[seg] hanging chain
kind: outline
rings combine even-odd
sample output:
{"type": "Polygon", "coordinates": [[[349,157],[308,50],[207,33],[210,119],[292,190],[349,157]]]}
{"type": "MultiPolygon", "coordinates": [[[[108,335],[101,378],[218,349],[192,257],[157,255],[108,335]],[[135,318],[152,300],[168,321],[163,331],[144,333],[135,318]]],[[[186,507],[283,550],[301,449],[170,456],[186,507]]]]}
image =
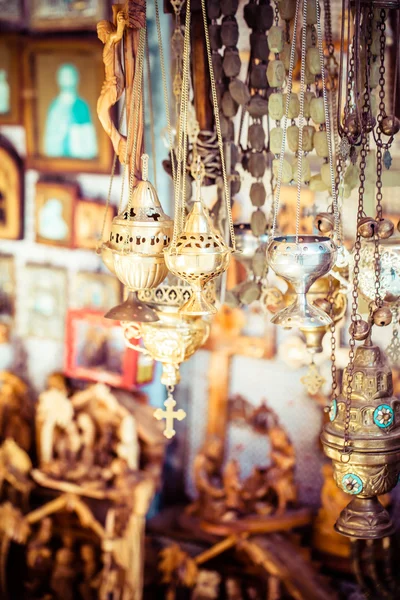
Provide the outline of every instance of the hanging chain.
{"type": "Polygon", "coordinates": [[[134,83],[132,97],[134,110],[131,110],[128,133],[127,154],[128,152],[130,136],[133,137],[132,152],[130,158],[129,195],[128,200],[127,212],[129,220],[132,205],[132,201],[134,186],[136,166],[136,155],[138,143],[139,116],[141,111],[139,110],[142,99],[143,69],[144,67],[145,55],[146,26],[140,29],[138,49],[136,59],[134,83]]]}
{"type": "MultiPolygon", "coordinates": [[[[351,452],[349,431],[351,406],[352,385],[354,376],[355,337],[358,313],[358,295],[359,277],[360,269],[359,265],[361,252],[361,237],[357,226],[355,246],[352,297],[351,318],[349,361],[347,368],[346,395],[345,421],[344,432],[344,444],[343,448],[342,461],[345,461],[344,456],[351,452]]],[[[364,204],[366,159],[369,145],[367,132],[362,127],[361,141],[359,182],[360,180],[357,219],[357,225],[364,214],[364,204]]],[[[368,82],[366,77],[365,84],[364,95],[363,114],[368,116],[370,108],[370,99],[368,82]]],[[[368,64],[365,68],[368,69],[368,64]]]]}
{"type": "MultiPolygon", "coordinates": [[[[343,456],[351,452],[349,434],[352,386],[354,375],[355,341],[355,334],[358,314],[358,289],[360,268],[359,266],[361,250],[361,237],[357,229],[355,245],[352,298],[351,313],[351,324],[349,346],[350,346],[349,355],[349,362],[347,368],[346,395],[343,456]]],[[[359,190],[359,196],[357,216],[357,224],[364,214],[364,207],[365,177],[368,137],[365,131],[363,130],[360,155],[360,172],[359,177],[360,181],[359,190]]],[[[368,103],[368,92],[365,90],[364,98],[368,103]]]]}
{"type": "Polygon", "coordinates": [[[231,207],[231,200],[230,187],[228,180],[226,169],[222,135],[221,128],[217,93],[212,60],[208,26],[207,15],[205,0],[201,0],[202,13],[204,26],[206,46],[210,78],[215,122],[216,127],[218,144],[220,153],[223,182],[225,195],[226,209],[228,220],[231,242],[233,252],[236,250],[236,246],[231,207]]]}
{"type": "Polygon", "coordinates": [[[331,395],[332,401],[337,399],[337,393],[338,383],[337,378],[336,355],[336,327],[335,322],[333,317],[335,305],[334,291],[333,284],[333,279],[331,276],[329,279],[329,286],[328,297],[330,304],[330,314],[332,321],[330,326],[331,338],[331,374],[332,382],[331,395]]]}
{"type": "MultiPolygon", "coordinates": [[[[118,157],[117,153],[115,151],[114,154],[109,185],[106,201],[105,208],[101,230],[98,240],[97,252],[100,253],[100,247],[104,237],[105,228],[107,223],[107,219],[108,211],[110,204],[113,185],[115,174],[118,157]]],[[[122,108],[118,124],[118,131],[120,131],[123,119],[125,114],[126,104],[126,97],[125,97],[122,108]]]]}
{"type": "Polygon", "coordinates": [[[340,242],[339,212],[336,192],[334,168],[333,165],[333,156],[331,132],[330,120],[325,77],[325,69],[322,42],[321,20],[320,13],[319,3],[317,0],[316,5],[317,29],[317,34],[322,80],[323,104],[324,102],[325,121],[326,133],[328,145],[328,156],[330,172],[331,190],[334,218],[334,227],[336,240],[336,244],[340,242]]]}
{"type": "Polygon", "coordinates": [[[298,151],[297,158],[297,187],[296,210],[296,246],[298,243],[300,226],[301,208],[301,189],[303,158],[304,151],[303,150],[304,109],[305,79],[306,50],[307,38],[307,28],[306,24],[307,20],[307,0],[303,0],[303,15],[301,47],[301,61],[300,84],[300,94],[299,103],[300,105],[299,120],[298,151]]]}
{"type": "Polygon", "coordinates": [[[282,131],[282,141],[280,154],[279,158],[278,175],[276,182],[275,193],[275,197],[273,203],[273,220],[271,238],[274,238],[277,224],[277,217],[279,210],[281,185],[285,147],[286,143],[287,125],[289,110],[293,81],[293,74],[295,59],[297,28],[300,6],[300,0],[296,0],[296,8],[293,29],[293,36],[290,55],[288,80],[287,83],[287,90],[284,120],[282,131]]]}
{"type": "MultiPolygon", "coordinates": [[[[157,171],[156,148],[154,126],[154,115],[153,104],[152,91],[151,74],[150,55],[147,30],[146,33],[146,42],[145,46],[147,74],[148,82],[148,97],[149,105],[150,127],[151,147],[152,153],[153,175],[153,182],[156,189],[157,187],[157,171]]],[[[144,102],[143,107],[144,109],[144,102]]]]}
{"type": "Polygon", "coordinates": [[[176,175],[175,172],[175,162],[174,147],[171,123],[169,100],[167,80],[164,54],[162,38],[158,0],[155,0],[155,10],[156,24],[161,70],[163,91],[164,103],[165,108],[167,125],[169,148],[171,156],[172,176],[174,186],[175,184],[176,175]]]}
{"type": "Polygon", "coordinates": [[[184,37],[183,64],[182,73],[182,86],[180,102],[180,107],[177,131],[177,163],[175,193],[175,213],[172,243],[172,247],[176,247],[177,238],[183,227],[185,206],[186,170],[186,154],[185,154],[187,134],[187,112],[189,100],[189,73],[190,51],[190,32],[191,10],[190,0],[187,0],[186,7],[186,11],[184,37]]]}

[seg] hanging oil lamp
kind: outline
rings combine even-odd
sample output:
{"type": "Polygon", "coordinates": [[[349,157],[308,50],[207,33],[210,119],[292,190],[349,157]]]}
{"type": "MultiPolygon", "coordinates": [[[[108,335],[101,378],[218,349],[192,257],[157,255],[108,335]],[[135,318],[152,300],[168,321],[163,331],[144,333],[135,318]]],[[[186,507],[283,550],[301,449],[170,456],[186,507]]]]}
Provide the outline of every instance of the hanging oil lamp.
{"type": "Polygon", "coordinates": [[[377,539],[394,533],[394,526],[387,512],[379,502],[377,496],[391,491],[397,483],[400,472],[400,403],[393,393],[392,374],[385,353],[371,342],[369,336],[363,345],[357,349],[351,371],[347,368],[344,372],[342,388],[342,394],[332,402],[329,415],[330,421],[324,428],[321,438],[325,453],[333,461],[334,477],[337,484],[343,491],[354,497],[346,508],[342,511],[336,524],[336,530],[346,536],[363,539],[377,539]],[[352,389],[350,398],[351,404],[349,412],[348,430],[350,438],[350,452],[343,452],[347,418],[346,405],[348,401],[346,391],[349,385],[352,389]]]}
{"type": "MultiPolygon", "coordinates": [[[[305,24],[303,24],[301,46],[300,106],[299,117],[299,138],[297,164],[297,191],[296,234],[292,235],[275,237],[275,232],[279,208],[287,126],[292,89],[296,39],[296,33],[294,29],[291,51],[283,133],[274,203],[274,214],[272,236],[267,248],[267,256],[269,265],[275,272],[292,286],[296,295],[294,302],[274,315],[271,322],[287,328],[304,326],[310,329],[329,326],[332,321],[325,311],[309,303],[306,295],[313,283],[331,270],[335,263],[337,255],[336,243],[330,237],[315,235],[299,235],[301,187],[303,176],[303,157],[304,149],[302,143],[305,118],[304,113],[306,54],[307,41],[305,24]]],[[[319,7],[316,2],[316,15],[318,35],[318,50],[320,59],[322,86],[322,103],[326,128],[329,163],[332,167],[332,148],[330,134],[330,124],[325,83],[319,7]]],[[[338,219],[335,184],[332,177],[331,182],[335,224],[338,219]]],[[[299,20],[300,3],[296,3],[295,23],[299,20]]],[[[304,15],[307,15],[307,0],[304,0],[304,15]]]]}
{"type": "Polygon", "coordinates": [[[143,289],[157,287],[167,275],[168,269],[165,263],[163,250],[169,245],[172,235],[173,221],[164,213],[154,186],[147,180],[147,167],[148,159],[147,155],[143,155],[143,179],[139,181],[133,190],[131,199],[127,208],[113,219],[109,240],[101,245],[101,253],[104,263],[118,278],[128,290],[130,294],[126,302],[107,313],[107,318],[122,320],[134,320],[139,321],[156,320],[150,311],[136,297],[136,292],[143,289]]]}

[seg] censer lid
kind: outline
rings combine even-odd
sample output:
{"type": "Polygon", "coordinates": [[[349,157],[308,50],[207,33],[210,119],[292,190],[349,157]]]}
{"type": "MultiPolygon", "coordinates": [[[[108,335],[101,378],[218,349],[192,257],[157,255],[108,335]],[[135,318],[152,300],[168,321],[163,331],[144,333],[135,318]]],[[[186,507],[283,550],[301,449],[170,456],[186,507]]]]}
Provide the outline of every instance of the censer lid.
{"type": "Polygon", "coordinates": [[[164,223],[168,222],[172,224],[172,220],[163,210],[155,188],[148,180],[140,180],[133,191],[130,209],[128,206],[125,210],[114,218],[114,222],[121,225],[126,224],[127,221],[132,222],[164,223]]]}
{"type": "Polygon", "coordinates": [[[186,220],[184,228],[181,234],[177,237],[176,250],[180,253],[197,254],[199,251],[205,254],[225,251],[229,251],[221,235],[215,229],[210,218],[207,214],[201,200],[197,198],[193,204],[192,208],[186,220]]]}
{"type": "MultiPolygon", "coordinates": [[[[351,444],[354,452],[371,453],[385,452],[389,449],[400,449],[400,436],[399,429],[400,425],[398,409],[399,402],[393,394],[392,373],[385,353],[377,346],[367,342],[363,345],[357,348],[353,365],[351,388],[352,386],[350,416],[351,428],[351,444]]],[[[322,437],[324,444],[333,448],[343,447],[343,435],[346,416],[346,407],[348,379],[348,372],[346,368],[343,377],[342,392],[331,408],[329,423],[325,425],[322,437]]]]}

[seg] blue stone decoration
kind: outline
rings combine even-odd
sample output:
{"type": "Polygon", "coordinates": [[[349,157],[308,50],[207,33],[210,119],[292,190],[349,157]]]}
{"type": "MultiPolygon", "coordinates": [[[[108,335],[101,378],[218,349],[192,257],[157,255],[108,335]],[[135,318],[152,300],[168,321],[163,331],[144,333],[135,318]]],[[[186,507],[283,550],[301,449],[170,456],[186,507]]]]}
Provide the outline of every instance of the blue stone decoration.
{"type": "Polygon", "coordinates": [[[336,418],[338,409],[337,404],[337,400],[334,398],[331,403],[330,409],[329,412],[329,418],[332,423],[335,419],[336,418]]]}
{"type": "Polygon", "coordinates": [[[386,428],[393,424],[394,418],[394,411],[389,405],[383,404],[378,406],[375,410],[373,414],[373,420],[376,425],[380,428],[386,428]]]}
{"type": "Polygon", "coordinates": [[[361,479],[356,475],[352,473],[347,473],[349,474],[344,475],[342,479],[342,488],[344,492],[348,494],[355,495],[360,494],[363,488],[363,483],[361,479]]]}

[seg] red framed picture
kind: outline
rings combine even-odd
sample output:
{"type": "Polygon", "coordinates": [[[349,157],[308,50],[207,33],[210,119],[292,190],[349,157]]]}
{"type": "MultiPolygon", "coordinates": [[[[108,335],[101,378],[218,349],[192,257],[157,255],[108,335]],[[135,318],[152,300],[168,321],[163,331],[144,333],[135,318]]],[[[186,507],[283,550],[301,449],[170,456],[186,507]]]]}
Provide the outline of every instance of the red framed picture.
{"type": "Polygon", "coordinates": [[[153,378],[153,361],[149,362],[149,358],[141,353],[126,347],[123,331],[118,322],[104,318],[104,311],[81,309],[80,310],[68,310],[66,324],[66,343],[65,374],[70,377],[100,382],[116,387],[130,390],[139,385],[149,383],[153,378]]]}

